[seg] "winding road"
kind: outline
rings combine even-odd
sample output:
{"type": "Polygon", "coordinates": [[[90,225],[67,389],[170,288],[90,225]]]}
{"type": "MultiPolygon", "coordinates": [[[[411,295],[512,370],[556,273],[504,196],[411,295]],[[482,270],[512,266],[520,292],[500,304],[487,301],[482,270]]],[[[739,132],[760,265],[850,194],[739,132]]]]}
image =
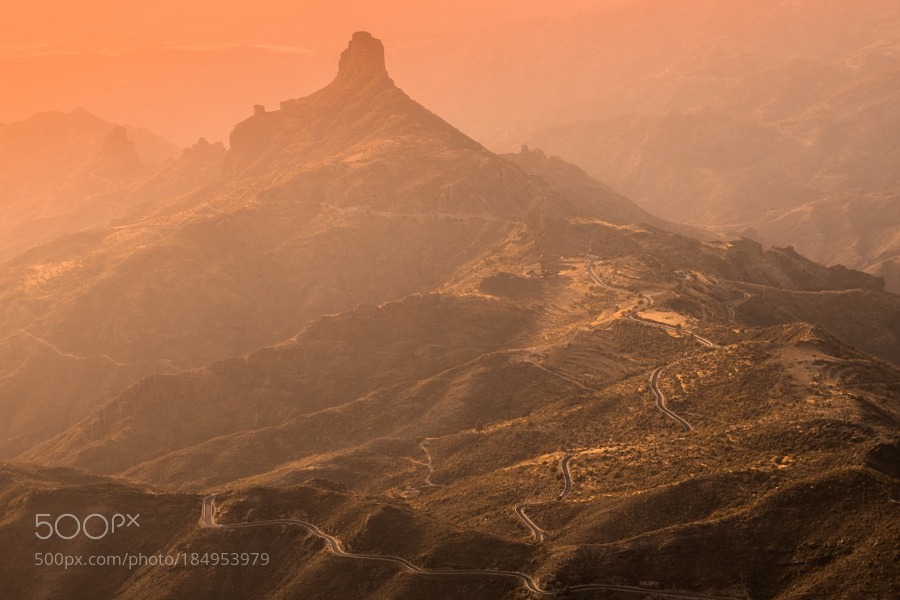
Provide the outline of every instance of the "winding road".
{"type": "Polygon", "coordinates": [[[528,506],[542,504],[538,502],[527,502],[515,506],[514,511],[516,515],[530,530],[535,544],[540,543],[543,539],[543,532],[523,510],[528,506]]]}
{"type": "MultiPolygon", "coordinates": [[[[721,348],[721,346],[706,338],[691,331],[640,317],[636,313],[636,309],[632,309],[632,314],[623,315],[627,319],[644,325],[678,333],[686,333],[703,346],[711,348],[721,348]]],[[[650,386],[656,398],[656,406],[663,413],[680,423],[686,432],[692,431],[693,427],[684,419],[669,409],[666,405],[666,400],[665,396],[658,386],[658,379],[665,367],[658,367],[652,374],[650,378],[650,386]]],[[[613,287],[604,282],[593,270],[594,260],[590,259],[587,266],[587,272],[594,281],[606,289],[622,293],[635,294],[629,290],[613,287]]],[[[734,309],[748,300],[752,296],[743,291],[743,298],[724,303],[734,321],[734,309]]],[[[653,301],[649,297],[641,293],[641,298],[653,301]]]]}
{"type": "Polygon", "coordinates": [[[736,313],[735,309],[740,306],[747,302],[752,296],[751,294],[742,291],[741,293],[743,294],[742,298],[725,302],[725,306],[728,311],[730,320],[735,322],[736,318],[736,313]]]}
{"type": "MultiPolygon", "coordinates": [[[[544,532],[525,512],[525,507],[539,505],[547,502],[524,502],[514,507],[514,511],[517,517],[530,529],[535,544],[542,542],[544,532]]],[[[573,483],[570,470],[570,463],[573,458],[572,454],[566,454],[560,462],[560,467],[564,480],[564,485],[562,490],[555,500],[560,501],[565,500],[570,494],[573,487],[573,483]]]]}
{"type": "MultiPolygon", "coordinates": [[[[522,584],[532,593],[542,596],[557,596],[562,590],[542,589],[532,576],[518,571],[513,571],[486,569],[435,569],[421,567],[401,557],[387,555],[352,553],[346,551],[338,538],[322,531],[314,524],[298,519],[279,519],[227,524],[219,524],[215,518],[215,494],[207,496],[203,499],[200,522],[203,527],[221,529],[237,529],[278,525],[287,525],[300,526],[315,537],[322,539],[331,554],[350,559],[392,564],[412,574],[421,576],[460,577],[471,576],[510,580],[522,584]]],[[[691,592],[654,590],[640,587],[608,584],[585,584],[568,587],[569,592],[599,590],[616,591],[639,594],[653,594],[666,598],[680,598],[704,600],[736,600],[732,598],[714,596],[691,592]]]]}
{"type": "MultiPolygon", "coordinates": [[[[676,328],[676,327],[626,314],[624,318],[650,326],[656,327],[671,331],[685,333],[692,337],[701,344],[707,347],[714,348],[720,348],[721,346],[704,337],[690,331],[676,328]]],[[[646,306],[650,306],[653,302],[652,298],[641,292],[636,292],[626,289],[612,286],[604,282],[593,270],[594,263],[592,259],[587,266],[587,271],[592,280],[602,287],[612,291],[632,295],[637,295],[646,306]]]]}
{"type": "Polygon", "coordinates": [[[573,487],[573,483],[570,470],[570,463],[574,455],[568,454],[562,458],[560,465],[564,479],[564,487],[557,499],[561,501],[566,499],[570,494],[573,487]]]}
{"type": "MultiPolygon", "coordinates": [[[[324,532],[312,523],[297,519],[278,519],[228,524],[221,524],[216,521],[216,494],[203,498],[200,523],[205,528],[233,529],[282,525],[299,526],[315,537],[322,539],[331,554],[348,559],[391,564],[413,575],[433,577],[479,577],[518,582],[533,594],[540,596],[558,596],[564,590],[542,589],[532,576],[519,571],[488,569],[438,569],[421,567],[404,558],[398,556],[347,552],[338,538],[324,532]]],[[[685,591],[651,589],[634,586],[593,583],[566,587],[568,593],[591,591],[613,591],[667,598],[706,600],[736,600],[732,598],[685,591]]],[[[659,376],[666,367],[659,367],[650,376],[650,385],[656,397],[656,405],[659,410],[681,424],[685,431],[692,431],[693,427],[687,421],[668,409],[665,396],[658,386],[659,376]]],[[[526,507],[541,504],[545,502],[525,502],[514,507],[515,514],[530,530],[536,544],[542,541],[544,533],[525,512],[526,507]]],[[[570,468],[573,455],[566,454],[559,463],[563,476],[563,488],[555,500],[564,501],[574,489],[570,468]]],[[[649,306],[654,301],[649,296],[606,284],[593,270],[594,263],[591,259],[586,270],[594,282],[611,291],[639,296],[643,304],[649,306]]],[[[689,334],[705,347],[720,347],[702,336],[667,325],[626,315],[627,319],[647,325],[689,334]]],[[[425,438],[419,445],[425,454],[428,473],[425,479],[425,487],[439,486],[430,480],[435,468],[425,438]]],[[[556,376],[564,379],[584,389],[592,390],[577,381],[529,360],[534,365],[556,376]]]]}
{"type": "Polygon", "coordinates": [[[431,440],[428,437],[418,444],[423,451],[426,457],[426,461],[425,465],[428,471],[428,472],[425,478],[425,487],[440,487],[442,484],[436,484],[432,482],[431,478],[434,472],[433,459],[427,447],[427,443],[431,440]]]}
{"type": "Polygon", "coordinates": [[[685,329],[680,329],[676,327],[655,321],[629,315],[626,315],[625,318],[634,322],[640,323],[648,326],[655,327],[678,333],[684,333],[689,335],[703,346],[711,348],[722,348],[719,345],[704,337],[685,329]]]}
{"type": "Polygon", "coordinates": [[[652,374],[650,380],[650,385],[652,390],[656,397],[656,405],[659,410],[668,416],[680,423],[686,432],[692,431],[693,427],[684,419],[669,409],[665,404],[666,400],[664,393],[658,388],[658,380],[661,373],[666,367],[658,367],[652,374]]]}
{"type": "Polygon", "coordinates": [[[601,279],[593,270],[594,262],[592,259],[586,267],[587,272],[593,281],[602,287],[608,290],[629,295],[637,295],[646,306],[649,306],[653,304],[653,299],[649,296],[641,292],[634,292],[628,289],[616,287],[608,284],[601,279]]]}

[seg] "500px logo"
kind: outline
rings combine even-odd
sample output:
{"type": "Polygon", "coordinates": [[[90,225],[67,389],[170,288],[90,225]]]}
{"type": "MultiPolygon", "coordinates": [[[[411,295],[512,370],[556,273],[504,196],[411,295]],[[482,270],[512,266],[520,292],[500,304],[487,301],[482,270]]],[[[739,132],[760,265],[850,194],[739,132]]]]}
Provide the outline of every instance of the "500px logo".
{"type": "Polygon", "coordinates": [[[47,540],[54,536],[66,540],[70,540],[81,534],[93,540],[98,540],[123,528],[140,527],[138,520],[140,515],[123,514],[117,513],[108,518],[104,515],[97,513],[92,513],[81,519],[71,513],[60,514],[53,520],[44,520],[45,517],[52,518],[51,513],[36,513],[35,518],[36,537],[42,540],[47,540]]]}

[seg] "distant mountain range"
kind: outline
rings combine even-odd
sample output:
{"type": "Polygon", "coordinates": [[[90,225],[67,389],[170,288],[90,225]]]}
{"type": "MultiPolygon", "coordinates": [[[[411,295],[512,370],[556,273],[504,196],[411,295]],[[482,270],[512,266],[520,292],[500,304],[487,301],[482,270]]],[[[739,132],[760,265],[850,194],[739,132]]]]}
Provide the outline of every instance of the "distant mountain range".
{"type": "Polygon", "coordinates": [[[673,3],[638,0],[571,20],[520,23],[469,38],[462,53],[453,42],[422,49],[437,64],[448,65],[438,74],[406,62],[416,93],[473,136],[495,149],[510,149],[524,142],[574,163],[658,216],[733,236],[747,235],[767,245],[791,245],[816,261],[862,269],[886,278],[889,291],[900,292],[897,206],[898,138],[897,94],[900,89],[900,10],[893,1],[871,0],[861,3],[769,0],[747,4],[709,0],[673,3]]]}
{"type": "MultiPolygon", "coordinates": [[[[869,273],[816,264],[789,247],[768,249],[749,239],[709,239],[703,231],[657,218],[572,165],[532,148],[508,155],[494,154],[403,93],[387,74],[381,41],[359,31],[341,56],[336,78],[319,92],[254,114],[234,127],[229,148],[202,142],[116,189],[128,213],[25,250],[0,265],[0,399],[4,464],[0,466],[0,587],[21,598],[272,597],[420,599],[431,598],[515,598],[537,591],[564,597],[587,592],[683,598],[894,597],[900,448],[900,299],[869,273]],[[191,566],[50,570],[31,564],[35,552],[103,553],[267,553],[266,566],[191,566]],[[141,513],[142,531],[92,543],[35,540],[34,513],[141,513]]],[[[133,135],[116,128],[101,146],[132,158],[104,163],[138,169],[141,162],[133,135]]]]}
{"type": "Polygon", "coordinates": [[[113,218],[124,215],[131,207],[123,201],[123,189],[151,173],[164,161],[176,158],[181,151],[169,142],[142,129],[126,128],[109,123],[81,109],[66,113],[40,113],[20,123],[0,125],[0,207],[5,215],[0,227],[0,259],[7,259],[16,253],[65,234],[104,224],[113,218]]]}
{"type": "Polygon", "coordinates": [[[894,109],[900,85],[899,67],[881,69],[848,84],[846,77],[833,82],[815,81],[823,96],[791,109],[786,107],[798,102],[796,89],[787,90],[784,96],[770,97],[779,81],[809,78],[810,66],[803,61],[753,76],[703,108],[660,115],[628,115],[605,120],[554,127],[531,135],[528,141],[573,160],[661,215],[731,234],[743,233],[767,244],[792,244],[806,254],[827,264],[842,264],[886,276],[890,290],[900,291],[900,282],[893,277],[900,250],[898,199],[900,163],[896,142],[899,123],[894,109]],[[758,103],[765,97],[769,105],[756,111],[747,105],[748,96],[758,103]]]}

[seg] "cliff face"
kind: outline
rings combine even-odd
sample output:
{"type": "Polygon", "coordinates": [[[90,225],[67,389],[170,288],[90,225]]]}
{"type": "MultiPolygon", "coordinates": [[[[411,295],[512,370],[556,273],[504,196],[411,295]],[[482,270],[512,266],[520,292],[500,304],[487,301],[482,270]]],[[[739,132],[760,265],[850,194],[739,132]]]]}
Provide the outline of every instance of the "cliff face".
{"type": "Polygon", "coordinates": [[[339,62],[337,81],[346,80],[362,80],[366,79],[373,80],[378,79],[382,80],[389,79],[385,64],[383,43],[367,32],[355,32],[347,48],[341,55],[339,62]]]}

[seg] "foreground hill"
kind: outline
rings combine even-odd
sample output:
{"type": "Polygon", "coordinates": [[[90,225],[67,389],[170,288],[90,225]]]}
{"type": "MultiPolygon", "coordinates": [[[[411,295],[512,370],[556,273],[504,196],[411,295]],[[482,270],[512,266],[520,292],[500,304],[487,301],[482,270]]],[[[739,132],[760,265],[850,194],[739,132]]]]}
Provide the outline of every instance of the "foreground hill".
{"type": "Polygon", "coordinates": [[[627,586],[649,593],[688,592],[702,598],[890,597],[896,590],[889,568],[896,549],[896,503],[900,490],[896,467],[899,372],[806,323],[752,328],[741,323],[760,310],[723,280],[695,270],[690,278],[653,279],[662,269],[613,254],[556,277],[522,278],[509,274],[458,282],[443,294],[357,310],[313,323],[289,343],[189,374],[145,380],[62,436],[36,449],[28,459],[75,464],[182,491],[215,490],[219,523],[247,523],[235,530],[195,529],[165,547],[249,547],[279,555],[273,569],[215,575],[225,570],[143,570],[114,595],[137,598],[156,589],[175,596],[202,587],[217,596],[236,597],[244,590],[303,590],[312,597],[379,594],[386,598],[460,597],[515,598],[522,584],[489,573],[493,570],[525,572],[547,590],[593,584],[627,586]],[[301,519],[340,539],[347,553],[400,557],[424,568],[476,570],[478,575],[432,579],[362,558],[336,558],[303,527],[267,522],[282,519],[301,519]],[[536,539],[513,509],[522,506],[541,534],[536,539]]]}
{"type": "MultiPolygon", "coordinates": [[[[793,317],[787,325],[749,326],[793,297],[792,311],[808,315],[837,295],[861,309],[875,297],[893,298],[878,291],[878,281],[863,274],[819,267],[786,250],[764,253],[756,244],[706,244],[639,227],[576,221],[544,230],[540,247],[553,256],[585,241],[600,258],[566,257],[557,276],[522,277],[503,269],[523,271],[534,257],[527,252],[492,255],[501,269],[469,266],[440,293],[320,319],[285,344],[191,373],[145,379],[62,435],[29,451],[21,460],[71,465],[185,492],[217,491],[222,523],[249,523],[237,531],[210,534],[283,548],[297,538],[309,540],[287,555],[308,567],[290,570],[290,589],[317,589],[312,595],[380,593],[385,598],[518,597],[520,584],[489,573],[498,570],[526,573],[544,589],[613,585],[718,598],[860,597],[892,594],[890,564],[900,483],[892,461],[898,451],[898,370],[793,317]],[[332,558],[301,526],[272,533],[277,519],[302,519],[338,537],[348,553],[399,557],[423,568],[476,570],[476,579],[411,581],[404,572],[359,558],[332,558]],[[822,502],[828,504],[830,528],[821,528],[822,502]],[[540,535],[530,531],[515,508],[523,509],[540,535]],[[851,283],[862,297],[840,290],[851,283]],[[866,579],[852,575],[866,564],[866,579]]],[[[209,580],[203,574],[152,572],[119,595],[130,598],[155,588],[178,594],[209,580]]],[[[267,590],[273,579],[254,573],[212,586],[222,594],[251,585],[267,590]]]]}
{"type": "MultiPolygon", "coordinates": [[[[67,469],[43,469],[0,462],[0,500],[3,506],[0,528],[5,543],[0,544],[0,585],[6,598],[88,598],[111,597],[134,573],[127,565],[126,553],[150,555],[170,551],[175,540],[193,533],[199,513],[199,496],[184,494],[168,494],[67,469]],[[35,517],[54,522],[58,516],[75,511],[79,520],[94,512],[111,520],[115,514],[136,515],[139,527],[120,527],[116,532],[102,536],[104,528],[99,518],[89,519],[88,531],[98,539],[90,539],[80,533],[67,541],[52,533],[49,539],[38,539],[35,534],[47,535],[47,526],[35,527],[35,517]],[[88,566],[88,556],[125,558],[125,566],[88,566]],[[65,557],[82,557],[83,566],[64,568],[65,557]],[[36,555],[51,564],[36,566],[36,555]]],[[[77,528],[67,516],[61,520],[59,529],[63,536],[70,537],[77,528]]]]}

